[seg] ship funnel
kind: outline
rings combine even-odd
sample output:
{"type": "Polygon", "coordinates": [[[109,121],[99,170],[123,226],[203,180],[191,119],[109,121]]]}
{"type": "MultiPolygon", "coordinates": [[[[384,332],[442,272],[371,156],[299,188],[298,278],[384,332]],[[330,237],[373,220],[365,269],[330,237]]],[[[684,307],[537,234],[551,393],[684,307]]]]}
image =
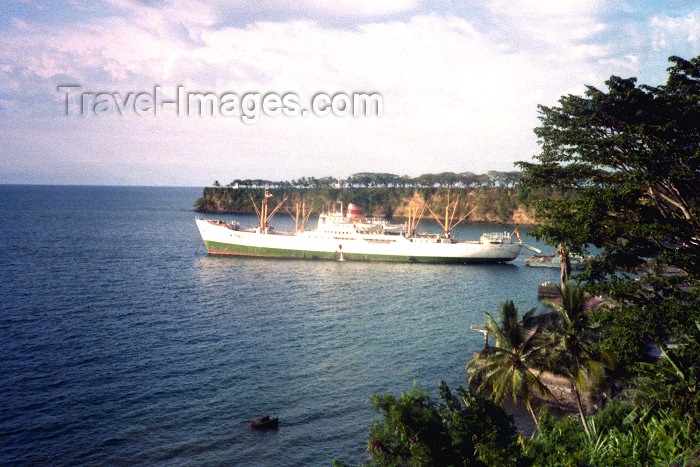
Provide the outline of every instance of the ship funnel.
{"type": "Polygon", "coordinates": [[[364,211],[359,207],[351,203],[347,205],[347,216],[350,217],[361,217],[365,216],[365,215],[364,211]]]}

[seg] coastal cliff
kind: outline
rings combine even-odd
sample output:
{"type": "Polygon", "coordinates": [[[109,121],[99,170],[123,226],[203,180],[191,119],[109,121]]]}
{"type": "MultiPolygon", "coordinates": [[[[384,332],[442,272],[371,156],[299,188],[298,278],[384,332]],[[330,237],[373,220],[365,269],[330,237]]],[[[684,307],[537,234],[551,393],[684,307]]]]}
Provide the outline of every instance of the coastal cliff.
{"type": "MultiPolygon", "coordinates": [[[[456,213],[457,217],[471,211],[467,220],[474,222],[487,222],[522,225],[535,224],[533,210],[526,206],[524,193],[517,188],[495,187],[460,188],[430,187],[407,188],[403,187],[347,187],[343,188],[323,187],[308,188],[290,187],[269,189],[274,202],[287,198],[286,204],[293,207],[297,203],[304,203],[316,213],[326,211],[340,199],[346,204],[353,203],[363,208],[368,215],[372,216],[394,218],[403,218],[408,216],[410,210],[421,210],[425,203],[439,215],[443,215],[448,199],[453,203],[459,195],[459,206],[456,213]]],[[[253,200],[258,204],[263,196],[264,188],[206,187],[203,191],[203,195],[195,203],[195,208],[198,212],[217,213],[243,213],[254,214],[253,200]]],[[[431,217],[427,209],[423,213],[423,218],[431,217]]]]}

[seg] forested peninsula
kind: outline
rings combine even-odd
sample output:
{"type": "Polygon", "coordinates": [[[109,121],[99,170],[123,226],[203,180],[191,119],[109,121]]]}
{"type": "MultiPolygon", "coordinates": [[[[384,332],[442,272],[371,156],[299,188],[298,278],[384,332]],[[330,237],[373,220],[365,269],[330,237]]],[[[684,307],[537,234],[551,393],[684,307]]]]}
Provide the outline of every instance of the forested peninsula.
{"type": "Polygon", "coordinates": [[[410,210],[422,212],[424,218],[430,217],[429,208],[441,213],[447,203],[458,201],[458,214],[470,212],[468,220],[474,222],[489,222],[524,225],[534,223],[534,212],[527,204],[533,196],[532,192],[521,189],[518,185],[521,173],[491,171],[486,174],[458,173],[425,174],[418,177],[401,176],[384,173],[356,173],[345,179],[304,177],[298,180],[284,181],[237,179],[224,186],[217,181],[210,187],[204,188],[202,197],[195,202],[195,207],[198,212],[219,213],[255,213],[253,202],[258,203],[263,198],[265,186],[276,200],[287,199],[286,203],[290,206],[303,203],[316,214],[331,208],[338,201],[355,204],[362,207],[369,216],[396,218],[407,217],[410,210]],[[427,203],[428,209],[422,209],[427,203]]]}

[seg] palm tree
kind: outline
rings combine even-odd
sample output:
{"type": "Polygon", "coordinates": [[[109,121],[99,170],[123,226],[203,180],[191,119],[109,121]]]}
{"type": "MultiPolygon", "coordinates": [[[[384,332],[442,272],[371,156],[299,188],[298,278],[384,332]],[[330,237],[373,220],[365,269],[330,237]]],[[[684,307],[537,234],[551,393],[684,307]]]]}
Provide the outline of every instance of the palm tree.
{"type": "Polygon", "coordinates": [[[482,380],[476,391],[481,393],[487,389],[491,390],[490,398],[498,404],[508,395],[512,397],[513,402],[522,401],[533,418],[536,425],[540,424],[531,405],[534,391],[548,398],[553,396],[550,391],[533,371],[531,365],[539,353],[542,343],[539,333],[539,327],[532,332],[526,332],[523,322],[534,314],[535,308],[524,315],[522,320],[518,320],[518,311],[513,301],[509,300],[500,305],[500,326],[490,314],[486,312],[486,330],[495,337],[495,346],[489,346],[467,364],[467,369],[474,369],[469,378],[470,383],[482,380]]]}
{"type": "Polygon", "coordinates": [[[568,379],[577,404],[578,411],[586,434],[591,438],[591,431],[585,416],[581,399],[581,394],[586,393],[595,387],[600,387],[604,380],[605,367],[612,363],[609,355],[603,352],[596,352],[593,348],[593,334],[588,322],[588,315],[585,310],[585,297],[582,289],[571,285],[561,284],[558,288],[562,303],[546,299],[542,302],[556,311],[559,319],[552,324],[548,330],[550,334],[550,341],[548,348],[547,369],[568,379]]]}

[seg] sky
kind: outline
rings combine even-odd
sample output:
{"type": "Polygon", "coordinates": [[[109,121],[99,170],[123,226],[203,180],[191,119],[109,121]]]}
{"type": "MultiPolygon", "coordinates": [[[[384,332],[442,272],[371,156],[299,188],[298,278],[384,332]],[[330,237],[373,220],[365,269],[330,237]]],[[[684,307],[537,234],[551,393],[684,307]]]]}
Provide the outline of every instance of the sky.
{"type": "Polygon", "coordinates": [[[700,55],[700,1],[518,1],[318,0],[242,1],[154,0],[54,1],[11,0],[0,3],[0,184],[172,185],[199,186],[245,178],[289,180],[305,176],[343,178],[358,172],[384,172],[412,176],[449,171],[484,173],[490,170],[514,170],[513,163],[537,155],[538,105],[553,106],[565,94],[582,94],[587,84],[603,89],[609,76],[638,77],[639,83],[655,85],[666,81],[669,56],[694,57],[700,55]],[[313,114],[260,113],[262,96],[293,94],[302,109],[312,109],[311,100],[320,93],[328,95],[374,94],[381,97],[381,115],[313,114]],[[243,121],[242,110],[224,115],[179,114],[175,107],[157,110],[162,101],[172,101],[178,94],[178,87],[186,93],[250,96],[249,108],[259,112],[256,121],[243,121]],[[149,108],[146,96],[141,111],[127,97],[153,93],[157,85],[162,94],[149,108]],[[101,107],[86,94],[101,95],[101,107]],[[72,86],[69,105],[64,86],[72,86]]]}

